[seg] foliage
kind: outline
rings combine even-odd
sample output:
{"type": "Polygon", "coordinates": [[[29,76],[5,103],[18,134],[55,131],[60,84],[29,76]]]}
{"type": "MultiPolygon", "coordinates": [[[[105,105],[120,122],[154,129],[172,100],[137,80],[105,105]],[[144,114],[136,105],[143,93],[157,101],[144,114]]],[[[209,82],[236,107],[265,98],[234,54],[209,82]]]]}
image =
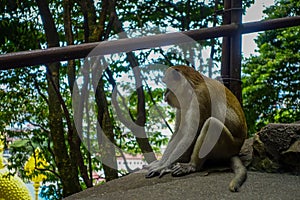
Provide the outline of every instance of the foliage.
{"type": "MultiPolygon", "coordinates": [[[[299,79],[300,75],[300,42],[299,38],[300,30],[299,26],[290,28],[273,30],[260,33],[256,40],[259,56],[252,56],[245,61],[243,68],[244,77],[243,80],[243,102],[249,128],[250,134],[252,134],[266,124],[272,122],[287,123],[294,122],[300,119],[299,95],[300,95],[299,79]]],[[[278,0],[275,5],[268,8],[264,11],[268,18],[276,18],[290,16],[295,16],[300,14],[300,2],[292,0],[286,1],[278,0]]]]}

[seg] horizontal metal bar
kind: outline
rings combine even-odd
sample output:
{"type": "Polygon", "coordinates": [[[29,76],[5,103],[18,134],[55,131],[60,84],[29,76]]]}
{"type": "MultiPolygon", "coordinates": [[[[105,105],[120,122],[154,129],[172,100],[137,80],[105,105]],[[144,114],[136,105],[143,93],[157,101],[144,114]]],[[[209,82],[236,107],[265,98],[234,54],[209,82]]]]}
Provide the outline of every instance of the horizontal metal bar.
{"type": "Polygon", "coordinates": [[[294,17],[287,17],[275,19],[266,20],[253,22],[250,22],[242,24],[241,28],[241,32],[242,34],[246,34],[255,32],[264,31],[282,28],[286,28],[300,25],[300,16],[296,16],[294,17]]]}
{"type": "Polygon", "coordinates": [[[127,52],[136,50],[147,49],[162,46],[173,45],[194,40],[202,40],[210,38],[210,36],[219,37],[229,35],[237,29],[237,25],[226,25],[226,26],[211,28],[189,31],[181,33],[181,32],[161,34],[137,38],[130,38],[115,40],[91,43],[76,45],[72,45],[64,47],[57,47],[40,50],[24,51],[22,52],[10,53],[0,56],[0,70],[6,69],[17,68],[25,66],[44,64],[53,62],[70,60],[78,58],[83,58],[87,56],[104,55],[123,52],[127,52]]]}
{"type": "Polygon", "coordinates": [[[229,37],[236,31],[240,31],[241,34],[245,34],[260,31],[270,30],[272,29],[283,28],[300,25],[300,16],[291,17],[246,23],[239,26],[235,24],[225,25],[209,28],[173,33],[160,34],[156,35],[137,38],[130,38],[115,40],[91,43],[76,45],[72,45],[64,47],[57,47],[40,50],[35,50],[11,53],[0,55],[0,70],[4,70],[28,66],[37,65],[60,61],[65,61],[79,58],[83,58],[87,56],[105,55],[123,52],[127,52],[132,51],[179,44],[181,43],[190,42],[193,40],[197,41],[220,37],[229,37]]]}

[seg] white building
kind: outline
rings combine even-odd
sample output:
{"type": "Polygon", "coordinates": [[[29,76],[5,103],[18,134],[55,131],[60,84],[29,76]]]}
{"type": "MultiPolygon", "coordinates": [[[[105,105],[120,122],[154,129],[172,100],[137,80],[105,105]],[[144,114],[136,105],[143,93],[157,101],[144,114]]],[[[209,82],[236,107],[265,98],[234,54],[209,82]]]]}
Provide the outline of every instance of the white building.
{"type": "Polygon", "coordinates": [[[142,169],[144,165],[148,165],[147,164],[146,160],[145,162],[142,155],[140,154],[138,154],[135,156],[128,154],[124,154],[124,157],[120,156],[117,157],[117,161],[118,169],[119,170],[130,172],[140,169],[142,169]]]}

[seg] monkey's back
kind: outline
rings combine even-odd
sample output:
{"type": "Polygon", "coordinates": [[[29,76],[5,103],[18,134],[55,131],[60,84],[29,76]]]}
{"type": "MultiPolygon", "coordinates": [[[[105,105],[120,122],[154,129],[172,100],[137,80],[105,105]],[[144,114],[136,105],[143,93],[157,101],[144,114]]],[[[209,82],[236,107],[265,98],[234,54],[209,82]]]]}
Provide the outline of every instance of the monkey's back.
{"type": "Polygon", "coordinates": [[[202,97],[199,98],[200,110],[201,114],[204,112],[210,112],[210,116],[207,117],[213,117],[218,119],[225,124],[225,125],[231,132],[233,136],[239,138],[243,138],[243,139],[247,138],[247,128],[245,116],[242,108],[240,103],[234,94],[226,87],[223,84],[216,80],[206,77],[202,75],[204,81],[203,84],[199,85],[197,93],[202,97]],[[209,102],[203,102],[207,97],[209,95],[209,102]],[[206,106],[202,105],[206,103],[206,106]],[[210,108],[210,111],[207,110],[210,108]]]}

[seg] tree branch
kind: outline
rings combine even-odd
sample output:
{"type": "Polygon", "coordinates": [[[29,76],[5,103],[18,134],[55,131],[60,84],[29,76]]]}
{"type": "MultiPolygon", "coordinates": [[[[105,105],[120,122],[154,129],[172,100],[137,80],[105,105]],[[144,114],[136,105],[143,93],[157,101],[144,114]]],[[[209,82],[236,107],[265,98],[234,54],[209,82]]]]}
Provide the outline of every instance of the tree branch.
{"type": "Polygon", "coordinates": [[[41,89],[36,78],[36,76],[33,76],[34,84],[35,88],[40,96],[43,98],[41,99],[45,99],[44,100],[47,104],[48,106],[49,104],[49,102],[47,98],[41,91],[41,89]]]}

